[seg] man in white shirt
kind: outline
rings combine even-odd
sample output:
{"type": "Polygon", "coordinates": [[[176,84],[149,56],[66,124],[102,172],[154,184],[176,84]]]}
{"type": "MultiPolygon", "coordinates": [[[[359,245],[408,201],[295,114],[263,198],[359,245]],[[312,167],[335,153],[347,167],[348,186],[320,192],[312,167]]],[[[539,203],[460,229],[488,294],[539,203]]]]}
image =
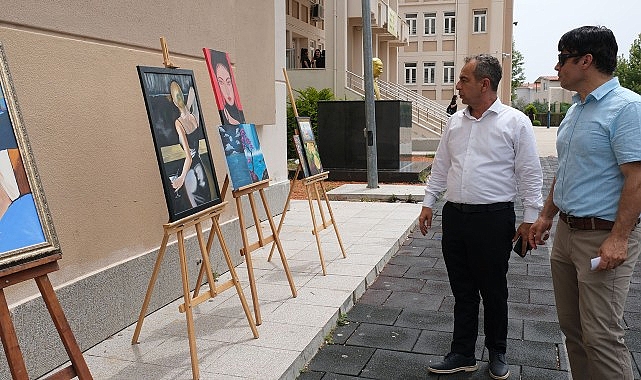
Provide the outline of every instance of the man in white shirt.
{"type": "Polygon", "coordinates": [[[513,241],[522,236],[524,252],[530,225],[535,221],[542,206],[542,173],[531,123],[525,114],[501,103],[497,96],[498,85],[502,75],[500,63],[496,58],[488,55],[467,57],[456,87],[462,102],[468,106],[451,116],[437,150],[425,191],[425,196],[419,222],[421,233],[425,235],[431,226],[434,204],[446,190],[442,219],[442,250],[455,303],[454,310],[454,329],[451,349],[442,362],[429,365],[429,371],[442,374],[476,370],[475,346],[478,333],[479,302],[483,299],[485,344],[489,353],[489,375],[495,379],[506,379],[509,375],[509,368],[505,358],[507,334],[508,314],[507,300],[508,296],[506,275],[513,241]],[[514,200],[517,195],[522,199],[524,208],[523,223],[515,230],[514,200]]]}

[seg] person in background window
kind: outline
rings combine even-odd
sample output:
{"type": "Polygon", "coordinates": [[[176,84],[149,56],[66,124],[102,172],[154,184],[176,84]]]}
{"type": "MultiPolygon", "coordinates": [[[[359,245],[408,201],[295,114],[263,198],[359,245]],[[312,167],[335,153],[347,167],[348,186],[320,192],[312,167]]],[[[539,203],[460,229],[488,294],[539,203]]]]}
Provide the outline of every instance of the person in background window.
{"type": "Polygon", "coordinates": [[[301,59],[300,57],[301,68],[311,68],[311,64],[308,53],[308,49],[306,48],[301,48],[301,59]]]}
{"type": "Polygon", "coordinates": [[[315,49],[314,54],[312,61],[312,67],[317,68],[325,68],[325,58],[322,54],[320,49],[315,49]]]}
{"type": "Polygon", "coordinates": [[[457,110],[457,95],[453,95],[451,101],[446,110],[446,113],[449,115],[453,115],[457,110]]]}

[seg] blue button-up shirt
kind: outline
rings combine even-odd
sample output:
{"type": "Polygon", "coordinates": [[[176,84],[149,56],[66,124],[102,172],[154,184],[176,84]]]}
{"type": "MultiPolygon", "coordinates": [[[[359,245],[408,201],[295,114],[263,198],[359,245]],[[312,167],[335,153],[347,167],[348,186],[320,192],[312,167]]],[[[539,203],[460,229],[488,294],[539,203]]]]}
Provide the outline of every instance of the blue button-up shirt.
{"type": "Polygon", "coordinates": [[[615,220],[624,180],[619,165],[631,162],[641,161],[641,96],[620,86],[618,78],[613,78],[589,94],[582,103],[578,94],[573,97],[574,102],[559,127],[557,139],[557,148],[559,163],[554,191],[554,203],[562,212],[579,217],[597,217],[611,221],[615,220]]]}

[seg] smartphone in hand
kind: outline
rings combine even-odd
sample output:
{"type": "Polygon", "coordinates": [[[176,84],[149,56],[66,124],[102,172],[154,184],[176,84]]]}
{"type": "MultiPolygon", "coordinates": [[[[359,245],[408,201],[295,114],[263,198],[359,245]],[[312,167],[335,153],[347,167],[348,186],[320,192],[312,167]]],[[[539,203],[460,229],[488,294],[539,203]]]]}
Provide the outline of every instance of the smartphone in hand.
{"type": "Polygon", "coordinates": [[[522,253],[522,236],[519,236],[519,237],[515,243],[513,249],[513,251],[519,255],[521,257],[525,257],[528,251],[530,251],[532,248],[529,243],[529,241],[527,244],[526,251],[522,253]]]}

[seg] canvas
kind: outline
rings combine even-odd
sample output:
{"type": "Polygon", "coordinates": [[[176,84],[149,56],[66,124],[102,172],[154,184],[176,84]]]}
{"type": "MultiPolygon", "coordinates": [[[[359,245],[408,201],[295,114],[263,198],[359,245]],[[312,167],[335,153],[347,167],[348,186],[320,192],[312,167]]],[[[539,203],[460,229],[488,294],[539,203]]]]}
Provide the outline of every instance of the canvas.
{"type": "Polygon", "coordinates": [[[254,124],[241,124],[237,125],[223,125],[219,126],[219,130],[222,144],[225,154],[233,190],[238,190],[238,189],[269,178],[267,169],[254,124]]]}
{"type": "Polygon", "coordinates": [[[169,221],[173,222],[220,203],[221,199],[214,165],[209,148],[209,144],[193,74],[191,70],[160,68],[137,66],[150,125],[169,215],[169,221]]]}
{"type": "Polygon", "coordinates": [[[60,255],[60,250],[52,221],[36,169],[16,98],[3,47],[0,43],[0,270],[51,255],[60,255]]]}
{"type": "Polygon", "coordinates": [[[295,134],[292,136],[299,160],[299,162],[303,172],[303,174],[305,178],[310,176],[310,173],[305,154],[302,144],[301,139],[299,134],[295,134]]]}
{"type": "Polygon", "coordinates": [[[314,136],[309,117],[297,117],[297,121],[299,128],[301,139],[305,153],[306,160],[309,170],[311,176],[324,172],[322,166],[317,146],[314,136]]]}
{"type": "Polygon", "coordinates": [[[226,125],[236,125],[245,123],[245,119],[232,68],[229,53],[203,48],[204,54],[221,120],[221,124],[226,125]]]}

